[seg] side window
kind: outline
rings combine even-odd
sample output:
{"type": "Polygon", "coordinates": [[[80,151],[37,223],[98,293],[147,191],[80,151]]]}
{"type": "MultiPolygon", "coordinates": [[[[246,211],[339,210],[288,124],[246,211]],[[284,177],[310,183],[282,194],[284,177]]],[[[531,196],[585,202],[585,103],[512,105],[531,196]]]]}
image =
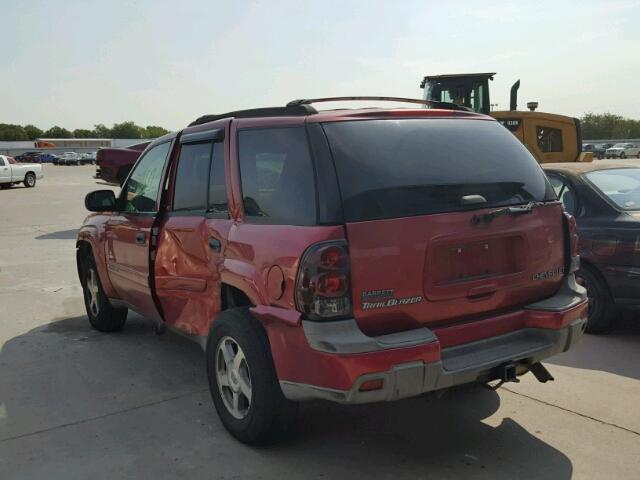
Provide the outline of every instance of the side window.
{"type": "Polygon", "coordinates": [[[209,172],[212,147],[212,142],[205,143],[183,144],[181,148],[176,173],[175,181],[173,211],[188,210],[201,210],[203,211],[207,209],[207,180],[209,176],[209,172]]]}
{"type": "Polygon", "coordinates": [[[562,204],[565,211],[571,215],[575,216],[577,212],[577,201],[575,193],[572,187],[565,182],[560,178],[554,175],[549,175],[549,179],[552,186],[562,204]]]}
{"type": "Polygon", "coordinates": [[[1,156],[0,158],[0,166],[6,166],[6,162],[5,161],[1,156]]]}
{"type": "Polygon", "coordinates": [[[153,212],[157,212],[157,199],[164,165],[171,143],[165,142],[149,150],[140,160],[135,167],[124,189],[125,211],[130,213],[153,212]]]}
{"type": "Polygon", "coordinates": [[[216,142],[213,148],[213,156],[209,181],[209,197],[208,201],[209,211],[222,214],[228,214],[228,205],[224,166],[224,142],[216,142]]]}
{"type": "Polygon", "coordinates": [[[238,133],[239,156],[244,212],[246,218],[261,218],[262,223],[282,223],[296,225],[310,225],[316,223],[315,183],[313,171],[305,129],[301,126],[284,128],[243,130],[238,133]]]}
{"type": "Polygon", "coordinates": [[[538,126],[536,128],[537,144],[541,151],[546,153],[551,152],[562,152],[563,148],[562,133],[560,129],[538,126]]]}

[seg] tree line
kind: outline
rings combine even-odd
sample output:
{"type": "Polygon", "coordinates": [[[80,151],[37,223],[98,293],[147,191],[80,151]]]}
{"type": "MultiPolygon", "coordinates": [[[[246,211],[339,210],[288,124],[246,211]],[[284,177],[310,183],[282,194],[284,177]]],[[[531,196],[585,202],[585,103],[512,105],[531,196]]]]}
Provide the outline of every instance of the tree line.
{"type": "Polygon", "coordinates": [[[115,138],[138,139],[149,139],[159,137],[169,132],[165,128],[158,126],[151,125],[144,127],[137,125],[132,121],[128,121],[120,123],[116,123],[110,128],[103,124],[94,125],[94,129],[79,129],[71,130],[58,126],[53,126],[47,130],[43,130],[33,125],[29,124],[24,126],[20,125],[0,123],[0,141],[23,141],[34,140],[38,138],[115,138]]]}
{"type": "MultiPolygon", "coordinates": [[[[157,138],[169,132],[164,127],[150,125],[145,127],[136,125],[132,120],[120,123],[116,123],[110,128],[102,124],[94,125],[94,129],[82,129],[68,130],[58,126],[54,126],[44,131],[33,125],[26,125],[0,124],[0,141],[17,141],[34,140],[38,138],[117,138],[142,139],[157,138]]],[[[636,120],[609,113],[600,114],[588,113],[580,118],[582,129],[582,135],[584,139],[611,139],[640,138],[640,120],[636,120]]]]}
{"type": "Polygon", "coordinates": [[[640,120],[636,120],[609,113],[601,114],[588,113],[581,118],[582,136],[585,139],[635,139],[640,138],[640,120]]]}

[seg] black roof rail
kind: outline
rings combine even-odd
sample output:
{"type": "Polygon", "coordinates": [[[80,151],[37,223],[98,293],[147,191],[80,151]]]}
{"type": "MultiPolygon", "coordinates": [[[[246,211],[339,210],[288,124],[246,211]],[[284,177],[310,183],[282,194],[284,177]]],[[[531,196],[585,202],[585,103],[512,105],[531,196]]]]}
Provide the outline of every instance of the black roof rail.
{"type": "Polygon", "coordinates": [[[258,108],[234,111],[220,114],[210,114],[201,116],[189,124],[189,126],[194,126],[225,118],[252,118],[278,116],[304,116],[317,113],[317,110],[308,105],[287,106],[283,107],[272,107],[258,108]]]}
{"type": "Polygon", "coordinates": [[[428,106],[432,108],[438,108],[468,111],[473,111],[472,109],[452,103],[446,102],[440,102],[431,100],[397,97],[375,96],[345,96],[341,97],[329,97],[309,99],[299,99],[288,102],[287,107],[293,107],[309,105],[313,103],[325,102],[344,101],[386,101],[418,104],[428,106]]]}

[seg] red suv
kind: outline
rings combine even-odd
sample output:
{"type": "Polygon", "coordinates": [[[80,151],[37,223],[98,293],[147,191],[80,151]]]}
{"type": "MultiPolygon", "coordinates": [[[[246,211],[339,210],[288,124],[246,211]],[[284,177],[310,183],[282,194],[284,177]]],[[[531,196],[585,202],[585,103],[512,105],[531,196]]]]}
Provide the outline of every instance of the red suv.
{"type": "Polygon", "coordinates": [[[100,332],[122,329],[129,308],[156,322],[159,334],[169,327],[198,341],[206,351],[209,383],[215,407],[226,428],[242,442],[260,442],[293,418],[297,400],[321,399],[350,404],[397,400],[465,383],[512,381],[529,370],[541,381],[553,379],[539,361],[570,348],[583,334],[587,310],[585,291],[573,279],[578,263],[575,221],[564,212],[542,170],[528,151],[511,133],[490,117],[454,108],[315,110],[310,104],[318,101],[296,100],[285,107],[249,110],[199,118],[187,128],[151,142],[135,165],[117,197],[109,189],[90,193],[85,201],[89,214],[77,238],[77,262],[89,320],[100,332]]]}

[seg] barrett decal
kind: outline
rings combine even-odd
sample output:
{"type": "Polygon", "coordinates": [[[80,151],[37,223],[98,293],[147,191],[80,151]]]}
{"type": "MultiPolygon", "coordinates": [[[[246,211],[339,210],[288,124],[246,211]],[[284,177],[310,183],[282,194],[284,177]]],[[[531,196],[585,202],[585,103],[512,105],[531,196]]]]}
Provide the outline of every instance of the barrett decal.
{"type": "Polygon", "coordinates": [[[543,280],[552,279],[560,276],[564,274],[565,270],[564,266],[558,267],[552,270],[534,273],[532,277],[533,280],[543,280]]]}
{"type": "Polygon", "coordinates": [[[361,295],[361,299],[382,298],[387,298],[393,296],[393,289],[381,289],[379,290],[363,291],[361,295]]]}
{"type": "Polygon", "coordinates": [[[366,310],[392,307],[396,306],[413,304],[421,302],[424,298],[421,296],[413,296],[415,297],[395,298],[389,298],[386,300],[374,302],[363,301],[362,305],[362,309],[366,310]]]}

